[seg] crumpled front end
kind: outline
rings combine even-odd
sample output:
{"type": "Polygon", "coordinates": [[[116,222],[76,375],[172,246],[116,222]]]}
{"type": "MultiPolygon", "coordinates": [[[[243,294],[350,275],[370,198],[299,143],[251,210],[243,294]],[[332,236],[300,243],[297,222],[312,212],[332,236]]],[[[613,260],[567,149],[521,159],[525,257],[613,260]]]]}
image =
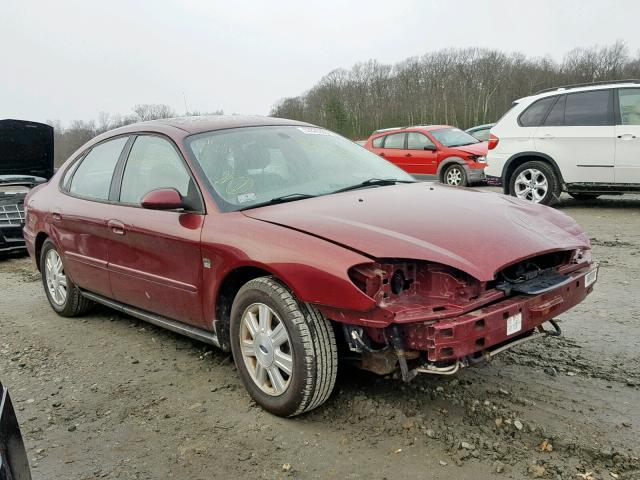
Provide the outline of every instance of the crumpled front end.
{"type": "Polygon", "coordinates": [[[337,311],[325,306],[323,310],[328,317],[344,323],[345,333],[350,350],[361,355],[361,367],[382,374],[390,373],[400,367],[404,379],[409,380],[417,373],[455,373],[459,368],[490,357],[511,346],[542,335],[559,335],[559,328],[554,321],[552,330],[543,328],[543,324],[580,303],[592,290],[597,277],[597,266],[591,261],[590,250],[580,249],[543,254],[509,265],[498,272],[493,281],[481,282],[465,273],[447,266],[417,261],[391,259],[354,267],[349,272],[352,281],[362,291],[376,301],[376,308],[366,313],[337,311]]]}

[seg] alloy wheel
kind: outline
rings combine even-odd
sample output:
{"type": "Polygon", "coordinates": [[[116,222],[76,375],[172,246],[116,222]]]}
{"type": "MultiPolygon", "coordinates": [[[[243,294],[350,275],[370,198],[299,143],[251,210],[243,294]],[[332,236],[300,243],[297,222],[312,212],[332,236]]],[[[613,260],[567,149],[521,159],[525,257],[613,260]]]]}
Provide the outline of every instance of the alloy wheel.
{"type": "Polygon", "coordinates": [[[65,274],[63,265],[60,256],[56,250],[52,249],[46,253],[45,268],[45,276],[47,287],[50,297],[55,304],[60,306],[64,305],[67,298],[67,278],[65,274]]]}
{"type": "Polygon", "coordinates": [[[255,303],[246,308],[241,318],[240,333],[240,344],[243,360],[254,383],[265,393],[272,396],[282,395],[287,389],[291,380],[293,368],[293,351],[289,335],[284,324],[270,307],[262,303],[255,303]]]}
{"type": "Polygon", "coordinates": [[[453,186],[460,186],[462,182],[462,171],[457,167],[452,167],[447,171],[446,175],[446,179],[445,179],[447,184],[453,186]]]}
{"type": "Polygon", "coordinates": [[[540,203],[546,196],[549,188],[548,181],[543,172],[534,168],[528,168],[530,169],[523,170],[517,177],[515,181],[515,193],[517,197],[534,203],[540,203]]]}

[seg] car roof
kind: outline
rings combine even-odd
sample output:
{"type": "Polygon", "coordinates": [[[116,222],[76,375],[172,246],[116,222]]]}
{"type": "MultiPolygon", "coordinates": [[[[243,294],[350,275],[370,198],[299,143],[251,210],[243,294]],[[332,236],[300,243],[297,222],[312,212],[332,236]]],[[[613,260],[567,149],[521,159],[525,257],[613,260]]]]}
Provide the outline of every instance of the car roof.
{"type": "Polygon", "coordinates": [[[575,93],[589,91],[609,89],[613,88],[638,87],[640,86],[638,82],[631,81],[627,82],[617,82],[596,84],[581,86],[571,86],[559,87],[555,89],[543,91],[517,100],[514,102],[519,103],[528,100],[535,100],[556,95],[567,93],[575,93]]]}
{"type": "Polygon", "coordinates": [[[96,138],[102,139],[122,134],[140,132],[165,132],[169,129],[176,129],[182,131],[184,136],[212,131],[244,127],[267,126],[304,126],[311,127],[316,126],[308,123],[292,120],[273,117],[259,116],[231,115],[211,115],[209,116],[190,116],[160,119],[134,123],[108,131],[96,138]]]}
{"type": "Polygon", "coordinates": [[[470,132],[480,130],[487,129],[492,127],[496,124],[494,123],[488,123],[486,124],[485,124],[474,126],[466,130],[466,132],[470,132]]]}
{"type": "Polygon", "coordinates": [[[457,128],[449,125],[415,125],[413,126],[392,127],[390,128],[380,129],[373,132],[372,135],[375,135],[385,133],[390,133],[396,131],[418,130],[431,131],[442,129],[451,128],[457,128]]]}

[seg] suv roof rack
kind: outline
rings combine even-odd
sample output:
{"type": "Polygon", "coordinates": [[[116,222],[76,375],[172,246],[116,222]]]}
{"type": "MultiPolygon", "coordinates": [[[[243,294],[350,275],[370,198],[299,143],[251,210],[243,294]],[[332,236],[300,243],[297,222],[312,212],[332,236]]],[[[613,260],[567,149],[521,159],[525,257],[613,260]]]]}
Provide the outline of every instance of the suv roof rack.
{"type": "Polygon", "coordinates": [[[625,79],[621,80],[607,80],[592,82],[572,84],[544,89],[533,94],[536,95],[543,93],[561,90],[566,90],[576,88],[601,85],[630,83],[635,84],[640,84],[640,79],[625,79]]]}
{"type": "Polygon", "coordinates": [[[389,131],[406,129],[407,128],[411,128],[408,126],[403,126],[401,127],[392,127],[388,128],[378,129],[373,132],[373,134],[389,131]]]}

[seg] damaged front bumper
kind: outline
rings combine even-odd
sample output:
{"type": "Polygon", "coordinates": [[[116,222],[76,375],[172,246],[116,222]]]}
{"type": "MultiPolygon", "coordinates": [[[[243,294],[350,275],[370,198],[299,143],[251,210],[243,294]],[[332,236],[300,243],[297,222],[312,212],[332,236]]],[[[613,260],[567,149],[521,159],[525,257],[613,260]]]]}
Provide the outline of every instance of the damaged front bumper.
{"type": "Polygon", "coordinates": [[[537,294],[514,293],[491,302],[461,315],[434,320],[403,322],[396,321],[386,328],[381,329],[352,326],[347,327],[351,347],[361,345],[362,368],[381,374],[388,374],[400,368],[404,380],[409,381],[419,373],[447,375],[456,373],[459,369],[484,360],[489,360],[494,356],[517,345],[546,336],[557,336],[561,333],[558,325],[553,319],[583,301],[592,290],[598,274],[598,267],[595,263],[563,273],[564,280],[555,286],[537,294]],[[366,342],[356,340],[359,334],[375,337],[381,331],[388,348],[377,350],[365,347],[366,342]],[[551,329],[542,327],[545,322],[550,322],[551,329]]]}

